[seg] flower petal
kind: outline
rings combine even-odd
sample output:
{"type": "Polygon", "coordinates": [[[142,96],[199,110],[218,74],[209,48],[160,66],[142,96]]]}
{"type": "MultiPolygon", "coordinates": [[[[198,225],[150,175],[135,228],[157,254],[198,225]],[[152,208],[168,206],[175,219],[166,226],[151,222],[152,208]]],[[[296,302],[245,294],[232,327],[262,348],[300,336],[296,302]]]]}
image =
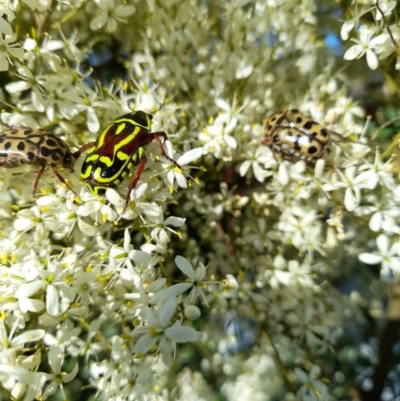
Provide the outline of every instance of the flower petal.
{"type": "Polygon", "coordinates": [[[97,30],[103,27],[107,22],[108,18],[105,14],[101,15],[92,20],[90,27],[93,30],[97,30]]]}
{"type": "Polygon", "coordinates": [[[56,374],[60,373],[61,371],[61,366],[63,358],[62,356],[63,354],[61,347],[57,346],[51,346],[49,350],[48,356],[48,360],[52,371],[56,374]]]}
{"type": "Polygon", "coordinates": [[[380,255],[369,253],[361,253],[359,256],[359,260],[364,263],[374,265],[378,264],[382,262],[382,258],[380,255]]]}
{"type": "Polygon", "coordinates": [[[173,326],[166,329],[165,332],[165,336],[169,339],[173,340],[177,342],[192,342],[197,341],[202,337],[202,333],[201,332],[197,332],[194,328],[185,326],[181,326],[180,324],[174,324],[173,326]]]}
{"type": "Polygon", "coordinates": [[[370,69],[373,70],[377,69],[377,68],[379,64],[378,59],[374,51],[369,49],[366,51],[366,55],[367,63],[370,69]]]}
{"type": "Polygon", "coordinates": [[[178,255],[175,259],[175,262],[178,268],[187,276],[193,281],[196,279],[195,271],[190,263],[187,259],[183,257],[178,255]]]}
{"type": "Polygon", "coordinates": [[[355,59],[361,55],[362,55],[363,51],[363,50],[362,46],[357,44],[358,45],[354,45],[348,49],[345,53],[343,57],[346,60],[351,60],[355,59]]]}

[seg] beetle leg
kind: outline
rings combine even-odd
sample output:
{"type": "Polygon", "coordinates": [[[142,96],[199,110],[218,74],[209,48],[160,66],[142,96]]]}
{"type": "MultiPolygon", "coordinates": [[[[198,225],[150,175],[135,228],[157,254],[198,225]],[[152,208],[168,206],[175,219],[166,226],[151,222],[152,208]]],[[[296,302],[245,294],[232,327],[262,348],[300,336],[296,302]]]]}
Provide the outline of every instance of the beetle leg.
{"type": "Polygon", "coordinates": [[[8,125],[10,124],[3,123],[5,122],[0,121],[0,123],[1,125],[10,129],[12,129],[15,127],[8,125]]]}
{"type": "Polygon", "coordinates": [[[5,123],[1,121],[0,120],[0,124],[10,129],[31,129],[33,128],[21,125],[16,126],[14,125],[10,125],[5,123]]]}
{"type": "Polygon", "coordinates": [[[160,139],[161,136],[164,140],[164,141],[168,140],[168,138],[165,132],[153,132],[155,133],[151,133],[152,137],[156,140],[159,146],[161,153],[161,155],[172,163],[177,167],[180,169],[181,169],[181,167],[176,161],[169,157],[166,153],[163,145],[160,139]]]}
{"type": "Polygon", "coordinates": [[[75,159],[79,158],[81,154],[87,150],[88,148],[92,147],[97,143],[94,141],[92,142],[91,142],[82,146],[79,150],[74,153],[73,154],[73,155],[75,159]]]}
{"type": "Polygon", "coordinates": [[[55,165],[53,164],[51,164],[52,169],[57,178],[64,184],[76,195],[75,191],[71,188],[65,180],[59,173],[55,165]]]}
{"type": "Polygon", "coordinates": [[[347,138],[336,132],[332,130],[328,130],[330,135],[335,137],[339,139],[344,142],[348,142],[351,141],[347,138]]]}
{"type": "Polygon", "coordinates": [[[36,199],[35,195],[37,190],[38,183],[43,174],[46,167],[46,164],[43,164],[41,168],[37,174],[34,182],[33,189],[33,197],[34,201],[36,199]]]}
{"type": "Polygon", "coordinates": [[[7,124],[1,121],[0,120],[0,125],[2,125],[8,128],[9,129],[14,129],[12,130],[18,129],[22,129],[37,130],[33,128],[23,125],[13,125],[7,124]]]}
{"type": "Polygon", "coordinates": [[[133,180],[128,189],[128,193],[126,199],[125,207],[124,208],[124,212],[125,212],[128,206],[130,198],[130,195],[132,191],[136,186],[139,179],[144,169],[145,165],[147,161],[147,158],[144,154],[141,159],[137,170],[133,180]]]}

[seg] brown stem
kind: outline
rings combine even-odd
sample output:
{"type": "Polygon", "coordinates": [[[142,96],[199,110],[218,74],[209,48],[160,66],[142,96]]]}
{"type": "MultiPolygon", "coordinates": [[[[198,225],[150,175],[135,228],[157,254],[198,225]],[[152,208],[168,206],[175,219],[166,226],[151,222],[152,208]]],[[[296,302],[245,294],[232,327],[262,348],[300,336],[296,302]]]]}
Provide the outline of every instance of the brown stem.
{"type": "Polygon", "coordinates": [[[384,21],[385,25],[385,27],[390,37],[393,44],[396,49],[399,47],[394,38],[390,29],[389,28],[388,24],[386,22],[385,17],[383,12],[379,6],[379,1],[376,1],[375,6],[376,4],[377,9],[378,9],[382,16],[382,20],[384,21]]]}

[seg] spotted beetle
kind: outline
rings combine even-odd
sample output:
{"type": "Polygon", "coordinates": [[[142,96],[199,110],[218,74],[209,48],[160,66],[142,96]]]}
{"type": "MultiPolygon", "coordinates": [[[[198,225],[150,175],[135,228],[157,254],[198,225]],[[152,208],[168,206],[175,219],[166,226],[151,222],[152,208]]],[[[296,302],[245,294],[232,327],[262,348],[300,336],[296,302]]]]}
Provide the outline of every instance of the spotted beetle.
{"type": "Polygon", "coordinates": [[[266,125],[266,135],[262,142],[262,144],[271,148],[273,152],[278,152],[287,160],[293,161],[304,160],[309,163],[315,163],[318,159],[325,158],[330,154],[330,146],[333,135],[343,141],[348,141],[346,138],[335,132],[324,127],[310,118],[302,114],[296,109],[292,109],[283,111],[269,118],[266,125]]]}
{"type": "Polygon", "coordinates": [[[75,159],[66,143],[51,132],[31,128],[24,126],[12,126],[2,123],[1,124],[9,128],[0,134],[0,166],[6,168],[12,168],[27,164],[42,166],[36,176],[33,187],[33,197],[34,199],[39,181],[48,165],[50,165],[56,177],[70,189],[74,192],[57,170],[57,166],[60,165],[72,172],[74,167],[75,159]]]}
{"type": "Polygon", "coordinates": [[[127,208],[132,190],[134,189],[144,169],[147,159],[145,154],[146,148],[151,142],[155,141],[158,143],[162,156],[179,168],[180,167],[178,163],[166,155],[164,147],[160,139],[167,140],[168,138],[165,132],[151,132],[152,115],[142,111],[133,111],[114,120],[104,129],[96,141],[86,144],[73,155],[78,158],[82,153],[88,149],[88,153],[83,163],[81,170],[81,178],[91,193],[95,195],[101,195],[105,193],[108,188],[114,188],[120,185],[124,178],[130,175],[134,167],[138,165],[138,168],[130,185],[129,184],[124,211],[127,208]]]}

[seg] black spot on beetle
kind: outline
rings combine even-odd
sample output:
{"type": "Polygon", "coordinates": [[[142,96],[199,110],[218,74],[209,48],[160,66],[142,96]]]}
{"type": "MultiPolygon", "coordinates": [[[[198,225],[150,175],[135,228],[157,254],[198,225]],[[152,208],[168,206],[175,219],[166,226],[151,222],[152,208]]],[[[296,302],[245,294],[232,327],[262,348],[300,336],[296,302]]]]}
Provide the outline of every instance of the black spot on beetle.
{"type": "Polygon", "coordinates": [[[50,146],[51,147],[55,147],[57,146],[57,142],[53,139],[50,138],[46,140],[46,145],[50,146]]]}
{"type": "Polygon", "coordinates": [[[56,162],[61,158],[56,154],[59,153],[59,149],[51,150],[44,146],[42,146],[41,149],[41,153],[43,157],[47,157],[51,156],[52,160],[55,162],[56,162]]]}
{"type": "Polygon", "coordinates": [[[266,125],[266,130],[269,131],[271,130],[272,126],[269,124],[266,125]]]}
{"type": "Polygon", "coordinates": [[[23,132],[25,136],[28,136],[32,134],[33,130],[31,129],[26,129],[28,130],[24,130],[23,132]]]}
{"type": "Polygon", "coordinates": [[[280,139],[279,135],[274,135],[273,138],[273,142],[279,142],[280,140],[280,139]]]}
{"type": "Polygon", "coordinates": [[[308,129],[310,129],[313,125],[317,124],[317,123],[311,120],[307,121],[304,125],[303,128],[308,129]]]}
{"type": "Polygon", "coordinates": [[[289,131],[285,133],[285,136],[292,137],[293,135],[291,131],[289,131]]]}
{"type": "Polygon", "coordinates": [[[43,157],[48,157],[50,154],[50,150],[47,148],[43,146],[41,148],[41,153],[43,157]]]}
{"type": "Polygon", "coordinates": [[[290,112],[295,113],[299,113],[299,110],[297,109],[291,109],[290,112]]]}
{"type": "Polygon", "coordinates": [[[2,143],[6,138],[6,136],[4,135],[0,135],[0,143],[2,143]]]}
{"type": "Polygon", "coordinates": [[[4,146],[5,150],[7,150],[11,148],[12,144],[11,142],[6,142],[4,146]]]}
{"type": "Polygon", "coordinates": [[[24,151],[25,147],[25,143],[23,142],[19,142],[17,146],[17,149],[20,151],[24,151]]]}
{"type": "Polygon", "coordinates": [[[320,133],[324,138],[328,137],[328,133],[326,129],[322,128],[320,132],[320,133]]]}
{"type": "Polygon", "coordinates": [[[8,157],[8,153],[4,152],[0,152],[0,157],[8,158],[6,157],[8,157]]]}
{"type": "Polygon", "coordinates": [[[31,160],[35,158],[35,154],[32,152],[27,152],[26,157],[27,155],[28,160],[31,160]]]}
{"type": "Polygon", "coordinates": [[[296,119],[296,123],[299,124],[301,123],[303,119],[301,118],[303,117],[298,116],[296,119]]]}
{"type": "Polygon", "coordinates": [[[308,149],[308,154],[315,154],[317,151],[318,150],[317,147],[314,146],[310,146],[308,149]]]}

